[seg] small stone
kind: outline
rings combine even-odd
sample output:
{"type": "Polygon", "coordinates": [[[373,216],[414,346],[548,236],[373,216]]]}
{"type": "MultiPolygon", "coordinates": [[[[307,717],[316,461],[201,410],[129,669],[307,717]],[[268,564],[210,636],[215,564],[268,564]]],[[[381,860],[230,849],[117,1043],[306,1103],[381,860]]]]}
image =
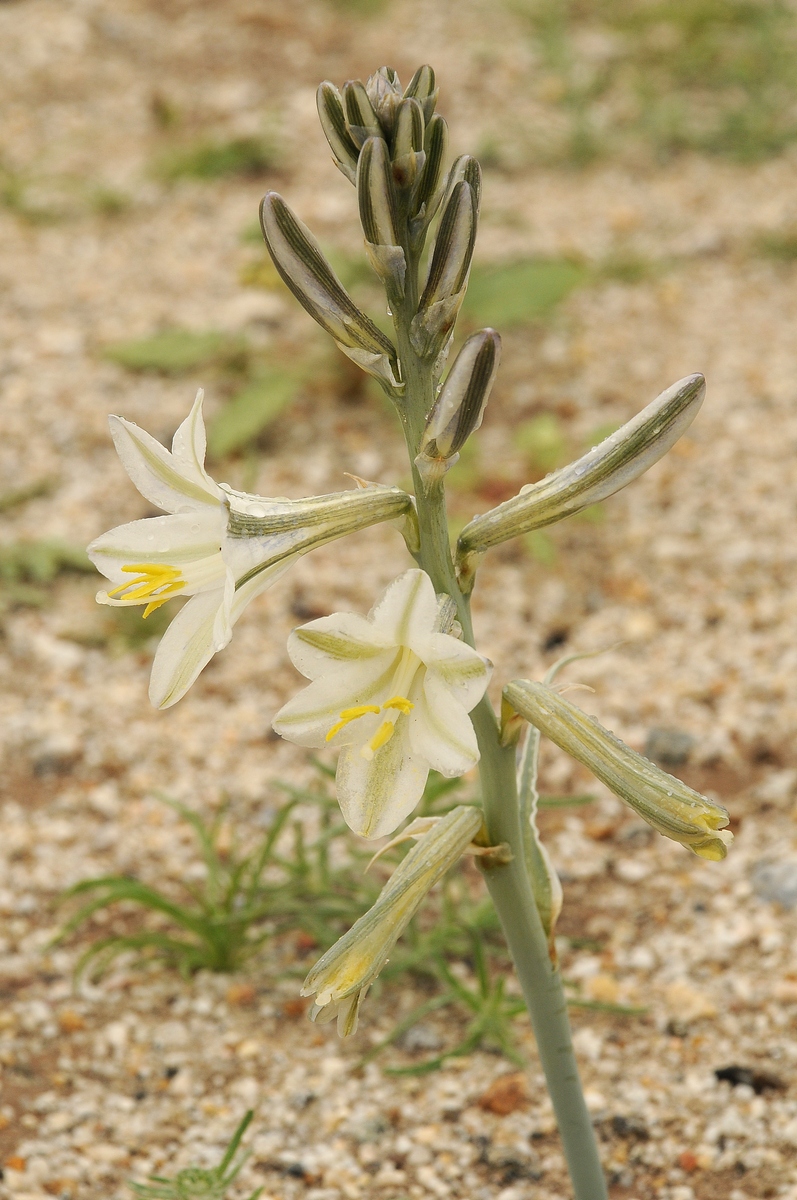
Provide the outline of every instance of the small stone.
{"type": "Polygon", "coordinates": [[[644,750],[644,755],[651,760],[665,767],[671,767],[683,765],[688,759],[690,754],[696,743],[695,739],[691,734],[675,728],[661,727],[654,727],[649,731],[644,750]]]}
{"type": "Polygon", "coordinates": [[[645,1122],[640,1116],[616,1114],[612,1119],[612,1130],[619,1137],[644,1141],[649,1140],[650,1132],[645,1122]]]}
{"type": "Polygon", "coordinates": [[[584,991],[589,999],[596,1002],[610,1004],[617,1004],[619,996],[619,985],[617,980],[609,974],[601,973],[587,980],[585,984],[584,991]]]}
{"type": "Polygon", "coordinates": [[[398,1041],[398,1045],[408,1053],[431,1052],[439,1049],[442,1043],[436,1031],[430,1026],[419,1023],[406,1031],[398,1041]]]}
{"type": "Polygon", "coordinates": [[[65,1009],[59,1014],[57,1019],[60,1029],[65,1033],[73,1033],[81,1030],[85,1028],[85,1020],[80,1014],[70,1009],[65,1009]]]}
{"type": "Polygon", "coordinates": [[[710,999],[684,982],[675,982],[668,987],[666,993],[666,1001],[675,1018],[686,1022],[693,1021],[703,1018],[715,1017],[717,1013],[716,1007],[710,999]]]}
{"type": "Polygon", "coordinates": [[[302,997],[297,997],[286,1000],[282,1005],[282,1011],[283,1015],[289,1018],[295,1019],[303,1016],[307,1008],[307,1000],[302,997]]]}
{"type": "Polygon", "coordinates": [[[714,1074],[718,1081],[724,1081],[730,1083],[732,1087],[739,1086],[749,1086],[758,1096],[767,1090],[785,1090],[787,1085],[778,1075],[734,1064],[726,1067],[715,1069],[714,1074]]]}
{"type": "Polygon", "coordinates": [[[12,1155],[4,1161],[4,1166],[10,1169],[21,1172],[25,1171],[26,1167],[26,1159],[18,1155],[12,1155]]]}
{"type": "Polygon", "coordinates": [[[797,905],[797,860],[785,859],[777,862],[759,861],[752,867],[751,878],[754,891],[763,900],[780,904],[783,908],[790,909],[797,905]]]}
{"type": "Polygon", "coordinates": [[[226,993],[226,1000],[229,1005],[239,1007],[245,1007],[250,1006],[256,1002],[256,991],[253,985],[249,983],[237,983],[231,984],[226,993]]]}
{"type": "Polygon", "coordinates": [[[688,1173],[694,1172],[698,1167],[698,1160],[696,1155],[691,1151],[683,1151],[678,1157],[678,1165],[680,1169],[688,1173]]]}
{"type": "Polygon", "coordinates": [[[479,1099],[478,1103],[481,1108],[501,1116],[506,1116],[527,1106],[531,1102],[526,1077],[522,1072],[499,1076],[486,1090],[479,1099]]]}

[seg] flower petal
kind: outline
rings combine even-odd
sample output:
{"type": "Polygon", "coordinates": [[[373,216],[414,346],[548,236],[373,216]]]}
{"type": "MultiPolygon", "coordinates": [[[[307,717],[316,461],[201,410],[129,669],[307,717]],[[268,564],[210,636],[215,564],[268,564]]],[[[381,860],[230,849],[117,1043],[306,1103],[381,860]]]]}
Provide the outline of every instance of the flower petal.
{"type": "Polygon", "coordinates": [[[473,767],[480,758],[475,732],[466,710],[449,688],[434,674],[427,672],[422,687],[414,688],[412,697],[414,706],[408,717],[409,726],[408,735],[412,752],[423,757],[433,768],[449,779],[460,776],[473,767]]]}
{"type": "Polygon", "coordinates": [[[116,416],[109,416],[110,431],[122,463],[131,479],[142,495],[152,503],[170,513],[204,510],[209,505],[219,506],[223,496],[221,490],[205,475],[206,482],[197,480],[191,472],[185,475],[182,464],[152,436],[131,422],[116,416]]]}
{"type": "Polygon", "coordinates": [[[339,758],[336,777],[338,801],[345,820],[352,830],[362,837],[377,838],[392,832],[417,805],[421,798],[428,777],[429,763],[420,756],[411,752],[405,730],[407,718],[402,715],[398,720],[394,736],[376,752],[370,761],[363,757],[358,746],[344,746],[339,758]]]}
{"type": "Polygon", "coordinates": [[[434,633],[413,643],[412,649],[426,665],[429,671],[434,673],[463,705],[466,712],[470,711],[483,696],[492,672],[492,665],[467,644],[448,634],[434,633]]]}
{"type": "Polygon", "coordinates": [[[306,678],[313,679],[347,661],[362,661],[374,658],[391,645],[382,638],[378,637],[371,622],[357,613],[337,613],[310,622],[293,631],[288,639],[288,653],[294,665],[306,678]]]}
{"type": "Polygon", "coordinates": [[[172,458],[177,469],[185,479],[191,481],[214,496],[219,495],[219,488],[206,472],[204,465],[206,450],[206,436],[202,410],[204,391],[199,388],[190,414],[175,432],[172,445],[172,458]]]}
{"type": "Polygon", "coordinates": [[[182,697],[219,647],[214,636],[214,624],[224,596],[223,589],[219,587],[213,591],[196,595],[187,602],[171,623],[158,647],[153,664],[148,695],[156,708],[169,708],[182,697]]]}
{"type": "Polygon", "coordinates": [[[99,571],[115,584],[130,582],[130,574],[122,571],[121,567],[139,563],[161,563],[188,568],[192,562],[219,556],[219,577],[198,589],[186,588],[186,593],[218,586],[224,579],[224,570],[219,553],[223,523],[223,510],[212,511],[206,508],[202,512],[177,514],[143,519],[125,524],[110,530],[93,541],[87,549],[88,555],[99,571]]]}
{"type": "Polygon", "coordinates": [[[438,611],[436,594],[430,577],[421,569],[411,569],[401,575],[389,585],[369,615],[376,635],[386,643],[410,645],[412,639],[434,629],[438,611]]]}
{"type": "MultiPolygon", "coordinates": [[[[276,732],[287,739],[301,745],[321,747],[327,744],[327,734],[338,721],[343,710],[371,704],[378,705],[387,698],[387,688],[393,677],[397,656],[395,650],[386,650],[376,657],[365,661],[344,663],[338,666],[335,671],[313,681],[279,711],[271,723],[276,732]]],[[[348,723],[331,743],[336,746],[356,741],[358,749],[375,731],[375,720],[366,715],[348,723]]]]}

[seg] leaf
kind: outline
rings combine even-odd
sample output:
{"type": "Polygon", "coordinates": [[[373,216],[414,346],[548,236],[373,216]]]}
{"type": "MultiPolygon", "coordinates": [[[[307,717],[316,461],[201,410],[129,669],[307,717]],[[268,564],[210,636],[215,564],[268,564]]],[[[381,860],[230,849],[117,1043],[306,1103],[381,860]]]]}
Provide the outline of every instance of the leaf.
{"type": "Polygon", "coordinates": [[[293,400],[301,385],[303,374],[295,371],[287,371],[274,368],[262,374],[231,399],[210,423],[208,434],[209,452],[216,457],[222,457],[251,443],[283,410],[293,400]]]}
{"type": "Polygon", "coordinates": [[[177,375],[214,363],[228,361],[235,356],[240,356],[245,349],[245,342],[240,338],[233,338],[224,332],[212,330],[200,331],[172,328],[145,338],[119,342],[105,347],[104,355],[131,371],[148,371],[177,375]]]}
{"type": "Polygon", "coordinates": [[[262,175],[278,165],[280,157],[279,151],[272,141],[255,137],[241,137],[226,141],[212,141],[200,142],[192,146],[172,150],[161,156],[156,165],[156,174],[171,182],[181,178],[192,178],[206,180],[233,176],[254,177],[262,175]]]}
{"type": "Polygon", "coordinates": [[[504,328],[537,320],[546,316],[575,288],[587,280],[588,272],[586,267],[567,259],[531,259],[503,265],[478,266],[473,268],[462,314],[475,325],[504,328]]]}

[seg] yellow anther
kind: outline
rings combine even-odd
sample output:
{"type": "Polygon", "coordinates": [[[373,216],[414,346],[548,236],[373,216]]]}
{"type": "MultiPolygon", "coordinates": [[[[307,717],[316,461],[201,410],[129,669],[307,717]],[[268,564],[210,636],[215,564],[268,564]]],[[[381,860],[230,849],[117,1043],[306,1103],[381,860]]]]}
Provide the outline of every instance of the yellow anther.
{"type": "Polygon", "coordinates": [[[414,708],[414,704],[405,697],[397,695],[386,701],[382,706],[382,710],[391,709],[396,709],[406,715],[414,708]]]}
{"type": "Polygon", "coordinates": [[[339,721],[328,731],[325,739],[328,743],[337,733],[352,721],[369,713],[378,715],[381,711],[378,706],[370,705],[362,705],[343,710],[341,712],[339,721]]]}
{"type": "Polygon", "coordinates": [[[395,727],[394,722],[386,720],[380,726],[374,735],[363,750],[364,756],[370,758],[373,754],[390,740],[394,732],[395,727]],[[370,754],[366,754],[365,751],[370,751],[370,754]]]}
{"type": "Polygon", "coordinates": [[[157,564],[145,563],[125,565],[121,568],[122,572],[136,575],[138,577],[116,587],[108,592],[109,597],[120,596],[123,601],[130,604],[144,603],[146,607],[143,616],[145,618],[186,586],[180,570],[168,564],[157,564]]]}

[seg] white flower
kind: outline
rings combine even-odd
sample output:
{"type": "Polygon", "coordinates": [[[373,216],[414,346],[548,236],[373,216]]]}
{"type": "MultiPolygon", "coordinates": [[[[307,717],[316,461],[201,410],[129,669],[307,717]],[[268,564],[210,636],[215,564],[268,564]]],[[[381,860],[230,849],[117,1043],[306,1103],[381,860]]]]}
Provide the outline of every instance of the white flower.
{"type": "Polygon", "coordinates": [[[272,584],[302,554],[331,539],[379,521],[397,518],[408,511],[411,501],[400,489],[375,487],[301,500],[270,499],[238,493],[213,481],[204,469],[206,442],[200,390],[190,414],[174,435],[171,454],[151,435],[116,415],[109,418],[112,437],[123,465],[142,496],[170,515],[139,520],[118,527],[97,538],[88,548],[89,557],[114,586],[97,594],[99,603],[119,606],[144,605],[144,618],[174,596],[191,597],[171,623],[159,645],[152,668],[149,695],[154,706],[166,709],[182,697],[214,654],[229,644],[233,627],[249,601],[272,584]]]}
{"type": "Polygon", "coordinates": [[[478,762],[479,752],[469,713],[484,694],[492,666],[469,646],[440,629],[440,606],[430,578],[423,570],[412,569],[392,582],[367,618],[351,613],[338,613],[308,623],[292,632],[287,647],[293,663],[312,683],[279,711],[272,725],[284,737],[305,746],[341,748],[337,771],[338,799],[346,822],[359,835],[373,839],[393,831],[419,802],[431,767],[447,777],[460,776],[478,762]]]}
{"type": "Polygon", "coordinates": [[[360,1004],[371,984],[385,965],[396,942],[430,890],[467,850],[482,827],[483,819],[480,809],[459,806],[429,825],[423,832],[417,830],[418,843],[403,860],[382,890],[373,907],[324,954],[305,979],[301,995],[316,995],[310,1014],[312,1020],[325,1023],[337,1017],[340,1037],[355,1032],[360,1004]]]}

